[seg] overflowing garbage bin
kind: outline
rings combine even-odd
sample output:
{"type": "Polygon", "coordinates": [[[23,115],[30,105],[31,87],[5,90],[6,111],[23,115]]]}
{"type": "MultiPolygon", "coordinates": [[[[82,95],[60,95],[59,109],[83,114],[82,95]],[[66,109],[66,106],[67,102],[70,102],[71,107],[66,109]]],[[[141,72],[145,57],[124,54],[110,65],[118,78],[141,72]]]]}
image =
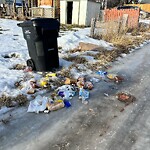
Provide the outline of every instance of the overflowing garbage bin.
{"type": "Polygon", "coordinates": [[[33,70],[40,71],[50,71],[54,68],[58,68],[59,66],[58,48],[57,43],[57,39],[60,26],[60,24],[58,20],[53,18],[36,18],[34,19],[29,20],[16,24],[20,27],[22,27],[23,34],[28,46],[29,56],[32,58],[28,60],[27,61],[27,66],[33,67],[32,68],[33,70]]]}

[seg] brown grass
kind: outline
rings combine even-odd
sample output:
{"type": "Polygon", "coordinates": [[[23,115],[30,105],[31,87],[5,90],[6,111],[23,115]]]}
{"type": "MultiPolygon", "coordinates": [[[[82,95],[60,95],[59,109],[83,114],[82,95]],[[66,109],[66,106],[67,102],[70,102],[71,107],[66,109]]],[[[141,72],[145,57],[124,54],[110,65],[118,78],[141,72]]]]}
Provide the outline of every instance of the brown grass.
{"type": "MultiPolygon", "coordinates": [[[[122,53],[129,53],[129,51],[137,46],[138,46],[147,39],[148,41],[150,38],[150,34],[146,34],[149,33],[150,33],[150,28],[144,27],[146,26],[141,26],[137,29],[130,29],[118,30],[118,24],[114,23],[113,23],[103,26],[106,27],[106,31],[98,35],[95,35],[94,38],[98,39],[102,39],[108,42],[113,43],[114,47],[116,47],[116,49],[109,51],[105,49],[100,47],[95,49],[98,53],[96,54],[88,52],[87,53],[86,55],[94,57],[98,62],[92,64],[85,59],[85,58],[77,56],[75,57],[69,57],[65,58],[66,60],[74,62],[74,64],[66,71],[68,72],[64,72],[64,76],[71,77],[69,70],[74,67],[77,69],[78,69],[77,63],[78,64],[85,64],[86,62],[86,66],[90,69],[94,71],[94,70],[103,69],[107,69],[110,63],[110,62],[115,61],[117,57],[121,56],[122,53]],[[127,34],[127,33],[131,33],[132,34],[127,34]],[[138,38],[137,36],[138,34],[138,38]]],[[[84,50],[76,49],[74,49],[69,52],[71,53],[80,52],[84,52],[84,50]]]]}
{"type": "Polygon", "coordinates": [[[25,65],[21,64],[17,64],[11,69],[18,70],[23,70],[27,67],[25,65]]]}
{"type": "Polygon", "coordinates": [[[77,48],[73,49],[68,52],[70,53],[80,52],[83,51],[77,48]]]}
{"type": "Polygon", "coordinates": [[[28,100],[26,96],[22,94],[18,95],[15,97],[8,96],[4,94],[0,97],[0,107],[4,106],[11,107],[16,106],[14,105],[22,106],[26,105],[28,100]]]}
{"type": "Polygon", "coordinates": [[[129,29],[127,28],[123,30],[119,30],[117,23],[109,23],[106,25],[106,29],[104,33],[103,31],[103,33],[99,35],[95,35],[95,38],[102,39],[108,42],[113,43],[116,48],[117,46],[117,49],[123,53],[128,53],[128,51],[132,48],[136,47],[134,46],[139,46],[143,41],[144,43],[145,38],[148,39],[150,39],[150,37],[149,35],[145,35],[145,32],[150,32],[150,28],[148,28],[145,26],[141,26],[138,28],[129,29]],[[127,35],[127,33],[131,33],[131,35],[127,35]],[[141,35],[141,37],[137,37],[137,35],[141,35]]]}
{"type": "Polygon", "coordinates": [[[81,25],[77,25],[73,24],[69,25],[70,24],[66,25],[68,24],[61,24],[61,27],[60,28],[64,31],[68,31],[68,30],[72,31],[76,31],[76,30],[72,28],[85,28],[85,26],[81,25]]]}
{"type": "Polygon", "coordinates": [[[108,42],[113,43],[113,45],[117,48],[111,51],[105,50],[100,50],[98,54],[87,54],[91,56],[93,56],[95,59],[100,60],[97,63],[93,64],[89,64],[89,68],[93,70],[95,70],[98,68],[105,68],[109,63],[110,62],[114,61],[120,54],[125,53],[129,53],[130,49],[135,48],[135,47],[140,45],[146,39],[150,39],[150,35],[145,33],[147,33],[150,32],[150,28],[146,28],[146,29],[142,26],[137,29],[130,29],[118,30],[118,27],[116,23],[109,24],[105,25],[106,28],[105,32],[102,33],[98,35],[94,35],[96,36],[94,38],[98,39],[102,39],[108,42]],[[127,34],[129,32],[132,34],[127,34]],[[137,38],[137,35],[141,35],[139,36],[137,38]]]}
{"type": "Polygon", "coordinates": [[[73,62],[79,64],[84,64],[88,62],[86,59],[87,58],[76,56],[72,56],[64,58],[65,60],[73,62]]]}

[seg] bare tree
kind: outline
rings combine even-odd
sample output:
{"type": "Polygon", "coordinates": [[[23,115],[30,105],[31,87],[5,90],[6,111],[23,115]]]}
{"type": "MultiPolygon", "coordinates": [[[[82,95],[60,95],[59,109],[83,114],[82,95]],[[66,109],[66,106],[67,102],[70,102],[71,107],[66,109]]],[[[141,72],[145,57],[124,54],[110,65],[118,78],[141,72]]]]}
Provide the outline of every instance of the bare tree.
{"type": "Polygon", "coordinates": [[[104,3],[104,9],[107,9],[108,0],[105,0],[104,3]]]}
{"type": "Polygon", "coordinates": [[[14,0],[13,3],[13,15],[16,16],[16,0],[14,0]]]}

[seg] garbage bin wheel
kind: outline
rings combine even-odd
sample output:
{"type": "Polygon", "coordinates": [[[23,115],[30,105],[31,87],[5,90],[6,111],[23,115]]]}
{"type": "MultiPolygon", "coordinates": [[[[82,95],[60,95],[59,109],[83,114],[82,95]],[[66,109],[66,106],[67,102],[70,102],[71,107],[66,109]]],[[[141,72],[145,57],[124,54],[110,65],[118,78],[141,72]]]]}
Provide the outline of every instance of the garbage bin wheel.
{"type": "Polygon", "coordinates": [[[32,67],[32,70],[35,70],[35,66],[33,60],[32,59],[28,59],[27,62],[27,66],[32,67]]]}

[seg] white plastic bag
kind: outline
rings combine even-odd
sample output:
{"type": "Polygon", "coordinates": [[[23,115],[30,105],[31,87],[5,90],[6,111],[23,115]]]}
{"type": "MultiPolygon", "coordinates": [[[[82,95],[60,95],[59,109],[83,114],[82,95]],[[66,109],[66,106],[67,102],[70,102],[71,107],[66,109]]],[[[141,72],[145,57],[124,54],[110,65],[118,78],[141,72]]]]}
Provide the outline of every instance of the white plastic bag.
{"type": "Polygon", "coordinates": [[[44,111],[46,109],[46,105],[48,101],[48,98],[47,97],[43,97],[39,95],[34,99],[34,100],[30,102],[27,112],[33,112],[38,113],[44,111]]]}

